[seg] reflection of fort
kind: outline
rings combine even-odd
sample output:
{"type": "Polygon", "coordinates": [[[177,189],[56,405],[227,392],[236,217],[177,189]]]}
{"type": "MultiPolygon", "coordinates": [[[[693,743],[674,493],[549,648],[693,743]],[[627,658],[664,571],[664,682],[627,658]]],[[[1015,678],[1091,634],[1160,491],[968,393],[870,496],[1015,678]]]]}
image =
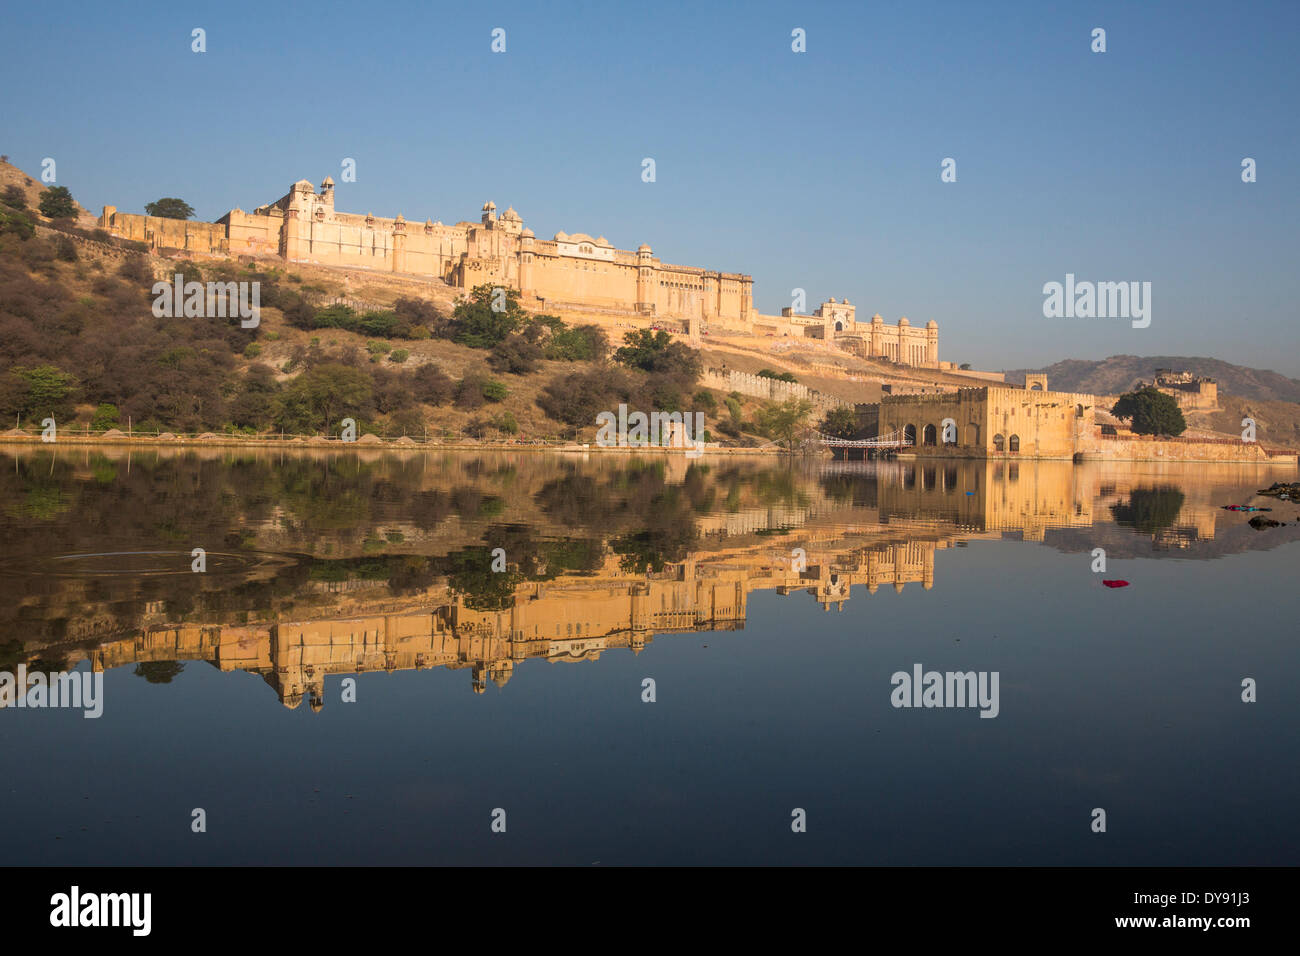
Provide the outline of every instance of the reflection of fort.
{"type": "MultiPolygon", "coordinates": [[[[712,483],[735,496],[691,517],[695,534],[686,556],[655,572],[625,570],[620,555],[608,551],[593,568],[547,580],[521,580],[502,610],[477,610],[441,576],[403,593],[349,569],[342,578],[292,578],[283,605],[199,601],[197,610],[168,611],[167,600],[136,601],[106,592],[103,579],[71,578],[45,582],[46,592],[17,596],[19,617],[56,621],[55,636],[27,654],[53,649],[102,669],[160,661],[207,661],[224,671],[244,670],[262,675],[288,707],[307,699],[319,708],[326,676],[439,667],[470,670],[474,691],[507,683],[519,663],[531,659],[564,662],[595,660],[607,649],[626,648],[637,654],[659,634],[744,628],[751,592],[807,593],[826,610],[911,584],[935,587],[935,552],[969,540],[1015,534],[1040,542],[1051,529],[1087,529],[1107,524],[1151,489],[1181,488],[1163,521],[1147,534],[1158,547],[1190,548],[1215,536],[1225,489],[1249,486],[1259,474],[1247,465],[1199,466],[1190,482],[1184,466],[987,461],[883,462],[796,473],[761,472],[741,486],[722,473],[668,473],[669,484],[712,483]]],[[[419,524],[401,512],[377,509],[363,520],[307,521],[291,502],[239,517],[253,550],[299,555],[315,563],[363,558],[377,542],[390,557],[444,554],[492,540],[493,528],[476,506],[494,473],[457,465],[454,479],[478,490],[463,505],[419,524]]],[[[505,515],[538,537],[605,532],[594,514],[589,527],[567,525],[547,512],[539,500],[554,474],[530,475],[521,468],[505,515]]],[[[290,582],[276,566],[263,566],[203,585],[223,596],[238,584],[290,582]]],[[[424,486],[453,487],[446,470],[402,484],[405,510],[424,486]]],[[[128,590],[139,583],[115,578],[113,585],[128,590]]]]}
{"type": "Polygon", "coordinates": [[[503,687],[520,661],[537,658],[556,663],[595,660],[608,648],[627,648],[638,654],[656,634],[743,628],[749,592],[756,590],[811,594],[828,611],[832,605],[841,608],[856,585],[873,594],[883,585],[900,592],[908,582],[933,587],[935,551],[950,542],[931,540],[844,551],[806,546],[806,567],[799,568],[789,550],[775,551],[765,546],[714,557],[707,562],[688,560],[653,575],[620,573],[615,557],[595,576],[519,585],[511,608],[487,611],[470,609],[462,599],[442,589],[444,602],[430,606],[428,596],[407,600],[411,607],[340,617],[250,625],[154,627],[137,636],[101,644],[84,655],[97,670],[153,661],[207,661],[224,671],[243,670],[261,674],[288,706],[295,707],[306,697],[319,709],[326,676],[435,667],[470,668],[474,691],[482,693],[488,680],[503,687]]]}

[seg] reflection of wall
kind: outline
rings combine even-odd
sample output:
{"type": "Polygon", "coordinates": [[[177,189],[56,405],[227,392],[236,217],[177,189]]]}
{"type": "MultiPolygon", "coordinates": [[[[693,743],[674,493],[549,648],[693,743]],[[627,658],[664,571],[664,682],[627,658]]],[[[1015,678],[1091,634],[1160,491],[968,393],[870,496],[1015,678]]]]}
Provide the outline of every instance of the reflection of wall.
{"type": "Polygon", "coordinates": [[[927,591],[934,584],[934,553],[945,541],[919,540],[860,550],[823,550],[809,542],[806,569],[794,568],[788,551],[752,548],[703,565],[691,559],[652,575],[620,574],[613,558],[598,577],[520,584],[512,607],[498,611],[476,610],[441,588],[442,603],[430,604],[428,595],[409,602],[412,608],[251,626],[161,626],[136,637],[107,642],[86,654],[96,670],[150,661],[207,660],[224,671],[242,670],[260,673],[287,706],[296,707],[305,697],[319,709],[326,675],[441,667],[470,669],[474,691],[483,692],[488,679],[503,687],[519,662],[535,657],[553,662],[596,660],[606,649],[624,647],[638,653],[657,633],[743,628],[749,593],[758,589],[810,593],[825,609],[842,608],[856,585],[873,594],[884,584],[900,592],[906,583],[920,583],[927,591]]]}

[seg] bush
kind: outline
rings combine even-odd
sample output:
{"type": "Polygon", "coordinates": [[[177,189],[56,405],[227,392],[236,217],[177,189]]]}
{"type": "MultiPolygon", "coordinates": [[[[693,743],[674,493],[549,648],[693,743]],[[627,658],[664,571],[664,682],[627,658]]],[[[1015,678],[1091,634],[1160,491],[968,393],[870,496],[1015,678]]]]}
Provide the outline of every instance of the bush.
{"type": "Polygon", "coordinates": [[[447,403],[456,391],[450,378],[435,365],[426,364],[418,367],[411,376],[412,392],[416,400],[435,406],[447,403]]]}
{"type": "Polygon", "coordinates": [[[769,368],[763,368],[757,374],[758,376],[793,383],[798,381],[792,372],[778,372],[769,368]]]}
{"type": "Polygon", "coordinates": [[[734,396],[728,396],[725,403],[732,420],[738,426],[743,419],[743,412],[739,402],[734,396]]]}
{"type": "Polygon", "coordinates": [[[540,346],[515,333],[508,336],[492,348],[488,356],[488,363],[494,370],[515,374],[527,374],[535,370],[543,354],[540,346]]]}
{"type": "Polygon", "coordinates": [[[548,383],[536,403],[549,417],[575,427],[594,426],[599,412],[615,410],[620,401],[626,401],[632,391],[625,372],[604,366],[590,371],[558,376],[548,383]]]}
{"type": "Polygon", "coordinates": [[[506,411],[492,420],[492,425],[504,434],[513,435],[518,434],[519,430],[518,424],[513,414],[509,411],[506,411]]]}
{"type": "Polygon", "coordinates": [[[393,349],[389,354],[388,359],[389,363],[399,364],[403,363],[408,359],[410,354],[408,349],[393,349]]]}
{"type": "Polygon", "coordinates": [[[712,393],[706,390],[703,390],[696,393],[693,399],[693,406],[696,410],[700,410],[710,414],[714,413],[717,408],[717,403],[715,398],[712,393]]]}
{"type": "Polygon", "coordinates": [[[491,402],[500,402],[506,398],[509,390],[505,384],[494,380],[487,380],[482,385],[482,393],[484,398],[491,402]]]}
{"type": "Polygon", "coordinates": [[[22,189],[16,185],[12,184],[6,187],[0,200],[10,207],[18,211],[23,212],[27,211],[27,200],[26,195],[22,189]]]}
{"type": "Polygon", "coordinates": [[[251,359],[256,358],[262,354],[262,346],[256,342],[250,342],[245,347],[243,351],[243,357],[251,359]]]}

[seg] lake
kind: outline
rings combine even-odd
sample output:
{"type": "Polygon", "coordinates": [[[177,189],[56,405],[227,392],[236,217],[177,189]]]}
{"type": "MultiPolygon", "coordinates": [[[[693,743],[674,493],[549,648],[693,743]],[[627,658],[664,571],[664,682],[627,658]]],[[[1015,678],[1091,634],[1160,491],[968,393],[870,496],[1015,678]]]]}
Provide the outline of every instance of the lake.
{"type": "Polygon", "coordinates": [[[1300,862],[1296,616],[1300,505],[1254,494],[1296,470],[1236,465],[800,461],[489,452],[6,447],[0,454],[0,672],[74,673],[96,705],[0,707],[0,748],[10,769],[0,790],[8,864],[690,864],[1295,865],[1300,862]],[[1257,530],[1227,504],[1265,505],[1281,526],[1257,530]]]}

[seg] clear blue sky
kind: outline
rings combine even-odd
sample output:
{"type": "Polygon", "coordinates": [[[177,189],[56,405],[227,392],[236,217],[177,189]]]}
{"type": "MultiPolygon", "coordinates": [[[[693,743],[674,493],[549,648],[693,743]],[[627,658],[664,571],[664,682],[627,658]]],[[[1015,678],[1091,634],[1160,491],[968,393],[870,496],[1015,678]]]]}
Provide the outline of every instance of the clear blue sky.
{"type": "Polygon", "coordinates": [[[665,261],[751,273],[758,309],[775,313],[800,286],[812,304],[847,295],[863,316],[939,321],[941,357],[996,369],[1118,354],[1203,354],[1300,376],[1297,150],[1300,3],[672,3],[9,4],[0,38],[0,150],[33,175],[46,155],[57,159],[58,181],[94,212],[107,203],[132,212],[161,195],[186,198],[206,220],[277,199],[296,179],[339,179],[342,158],[356,158],[358,182],[337,185],[340,209],[419,220],[475,219],[484,200],[514,206],[540,237],[562,230],[601,234],[623,249],[648,241],[665,261]],[[1153,282],[1152,324],[1138,330],[1122,319],[1044,319],[1042,285],[1069,272],[1084,280],[1153,282]],[[1242,157],[1258,161],[1258,182],[1241,183],[1242,157]],[[207,30],[207,53],[190,52],[192,28],[207,30]],[[1092,28],[1107,30],[1107,53],[1090,52],[1092,28]],[[944,157],[957,160],[957,183],[939,182],[944,157]],[[657,182],[641,182],[642,157],[656,159],[657,182]],[[793,28],[807,30],[807,53],[791,52],[793,28]],[[505,54],[489,51],[494,27],[506,29],[505,54]]]}

